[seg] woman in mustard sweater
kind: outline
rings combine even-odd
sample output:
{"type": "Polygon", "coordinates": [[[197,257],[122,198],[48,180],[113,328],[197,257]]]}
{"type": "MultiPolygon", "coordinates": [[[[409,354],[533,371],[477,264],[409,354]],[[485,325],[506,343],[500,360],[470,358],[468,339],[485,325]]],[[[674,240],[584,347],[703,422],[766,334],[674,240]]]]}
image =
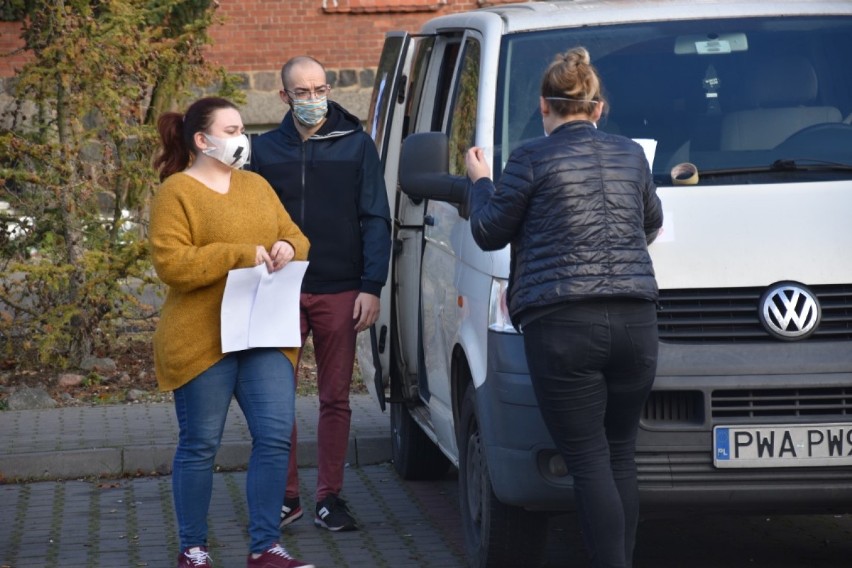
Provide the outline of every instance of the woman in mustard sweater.
{"type": "Polygon", "coordinates": [[[220,341],[220,311],[228,270],[265,264],[269,272],[280,270],[288,261],[307,259],[309,244],[266,181],[258,175],[239,169],[249,157],[249,145],[238,109],[226,99],[207,97],[194,102],[184,114],[164,113],[157,122],[163,149],[154,161],[162,183],[152,202],[150,236],[154,268],[169,289],[154,337],[155,366],[160,389],[172,391],[180,430],[173,466],[173,495],[180,537],[179,568],[213,566],[207,550],[207,516],[212,490],[213,466],[231,399],[235,397],[245,416],[253,439],[246,484],[249,518],[250,552],[247,559],[247,568],[313,568],[293,558],[279,544],[279,510],[283,497],[295,411],[294,365],[298,349],[257,348],[223,354],[220,341]]]}

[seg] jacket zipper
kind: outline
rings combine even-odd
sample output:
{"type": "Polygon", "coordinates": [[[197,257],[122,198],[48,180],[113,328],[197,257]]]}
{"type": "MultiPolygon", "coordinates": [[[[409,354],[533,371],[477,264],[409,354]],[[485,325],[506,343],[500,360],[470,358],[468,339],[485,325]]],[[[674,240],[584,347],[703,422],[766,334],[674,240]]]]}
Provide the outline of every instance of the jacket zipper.
{"type": "Polygon", "coordinates": [[[304,230],[306,230],[306,219],[305,215],[306,199],[306,150],[308,141],[303,141],[301,147],[301,202],[300,206],[301,222],[304,230]]]}

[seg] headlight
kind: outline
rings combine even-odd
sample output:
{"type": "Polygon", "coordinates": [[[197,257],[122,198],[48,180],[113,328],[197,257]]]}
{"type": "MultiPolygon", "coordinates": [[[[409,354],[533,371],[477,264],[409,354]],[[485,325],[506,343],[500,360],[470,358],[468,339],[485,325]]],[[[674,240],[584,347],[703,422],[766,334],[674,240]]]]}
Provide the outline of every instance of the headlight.
{"type": "Polygon", "coordinates": [[[490,330],[502,333],[507,333],[518,334],[517,330],[514,328],[510,318],[507,303],[507,297],[508,281],[505,279],[492,278],[489,306],[488,325],[490,330]]]}

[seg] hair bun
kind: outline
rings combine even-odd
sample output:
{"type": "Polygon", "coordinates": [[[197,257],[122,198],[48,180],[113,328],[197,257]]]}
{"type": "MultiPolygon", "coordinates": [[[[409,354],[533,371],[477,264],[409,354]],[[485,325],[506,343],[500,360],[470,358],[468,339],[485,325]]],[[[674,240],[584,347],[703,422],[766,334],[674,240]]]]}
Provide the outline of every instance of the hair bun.
{"type": "Polygon", "coordinates": [[[589,51],[583,47],[575,47],[563,54],[563,60],[567,63],[573,63],[576,65],[583,64],[588,65],[591,63],[589,51]]]}

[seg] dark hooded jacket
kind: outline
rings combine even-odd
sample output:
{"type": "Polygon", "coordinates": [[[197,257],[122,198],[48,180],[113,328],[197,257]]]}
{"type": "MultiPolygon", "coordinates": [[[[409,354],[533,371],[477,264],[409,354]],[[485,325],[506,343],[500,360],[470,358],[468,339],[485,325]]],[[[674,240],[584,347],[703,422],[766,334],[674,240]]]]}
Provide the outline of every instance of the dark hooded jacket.
{"type": "Polygon", "coordinates": [[[619,297],[658,300],[658,290],[647,246],[662,225],[662,209],[644,152],[637,143],[627,138],[602,132],[589,121],[573,121],[557,127],[549,137],[541,137],[524,144],[512,153],[496,188],[489,178],[479,179],[471,190],[471,228],[475,240],[483,250],[495,250],[512,243],[508,307],[514,323],[523,323],[530,313],[541,313],[540,309],[567,301],[619,297]]]}
{"type": "Polygon", "coordinates": [[[382,169],[374,142],[363,130],[358,119],[334,102],[329,101],[326,121],[314,135],[303,141],[294,123],[292,112],[288,112],[278,128],[255,138],[252,144],[250,162],[247,168],[263,176],[272,186],[290,215],[310,241],[309,265],[301,290],[306,293],[334,293],[356,289],[379,296],[387,278],[390,250],[390,227],[389,210],[382,169]]]}

